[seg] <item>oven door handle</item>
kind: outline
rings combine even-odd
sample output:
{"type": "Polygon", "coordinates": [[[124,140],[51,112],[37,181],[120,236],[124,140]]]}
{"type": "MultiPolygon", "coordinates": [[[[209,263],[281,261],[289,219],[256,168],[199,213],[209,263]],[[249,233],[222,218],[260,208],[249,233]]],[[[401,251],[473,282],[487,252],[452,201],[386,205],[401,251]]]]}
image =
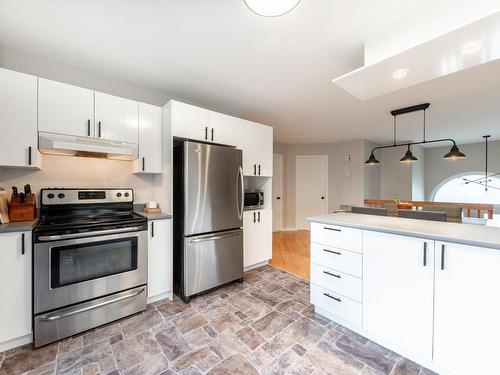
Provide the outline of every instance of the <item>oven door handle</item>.
{"type": "Polygon", "coordinates": [[[122,228],[97,231],[69,234],[56,235],[42,236],[37,237],[39,241],[50,241],[68,239],[73,239],[86,237],[100,235],[104,235],[120,233],[143,230],[143,226],[136,226],[132,227],[122,228]]]}
{"type": "Polygon", "coordinates": [[[122,295],[118,297],[109,297],[105,299],[98,303],[89,302],[79,307],[72,307],[61,310],[57,312],[40,316],[38,320],[42,322],[48,322],[55,321],[74,315],[92,310],[106,306],[111,304],[129,299],[137,296],[145,291],[145,287],[133,290],[129,293],[122,295]]]}

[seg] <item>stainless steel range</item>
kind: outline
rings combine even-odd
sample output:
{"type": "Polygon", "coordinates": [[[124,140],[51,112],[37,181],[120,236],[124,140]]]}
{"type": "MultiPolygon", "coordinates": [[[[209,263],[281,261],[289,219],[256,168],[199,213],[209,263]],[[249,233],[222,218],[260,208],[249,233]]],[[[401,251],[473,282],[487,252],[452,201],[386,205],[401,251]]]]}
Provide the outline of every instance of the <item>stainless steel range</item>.
{"type": "Polygon", "coordinates": [[[133,189],[41,189],[41,219],[34,231],[33,289],[34,343],[38,347],[146,309],[147,295],[147,219],[133,212],[133,189]]]}

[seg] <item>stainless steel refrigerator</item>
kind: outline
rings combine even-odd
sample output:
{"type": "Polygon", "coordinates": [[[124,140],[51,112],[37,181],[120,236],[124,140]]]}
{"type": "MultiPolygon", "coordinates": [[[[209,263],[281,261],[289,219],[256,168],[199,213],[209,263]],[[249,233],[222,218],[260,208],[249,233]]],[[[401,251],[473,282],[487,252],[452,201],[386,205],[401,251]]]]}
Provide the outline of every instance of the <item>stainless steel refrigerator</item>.
{"type": "Polygon", "coordinates": [[[244,196],[242,161],[242,151],[232,147],[186,141],[174,144],[173,197],[174,257],[174,292],[189,304],[191,297],[236,280],[243,281],[243,234],[242,223],[244,196]]]}

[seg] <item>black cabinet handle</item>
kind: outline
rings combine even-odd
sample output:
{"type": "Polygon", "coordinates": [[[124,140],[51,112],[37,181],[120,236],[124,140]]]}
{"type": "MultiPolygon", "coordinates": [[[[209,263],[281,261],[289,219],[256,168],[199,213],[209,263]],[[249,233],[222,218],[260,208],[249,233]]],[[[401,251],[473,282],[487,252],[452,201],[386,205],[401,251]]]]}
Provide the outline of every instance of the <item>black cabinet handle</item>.
{"type": "Polygon", "coordinates": [[[31,165],[32,163],[32,148],[33,147],[29,146],[28,151],[28,165],[31,165]]]}
{"type": "Polygon", "coordinates": [[[427,265],[427,242],[424,242],[423,253],[423,266],[426,267],[427,265]]]}
{"type": "Polygon", "coordinates": [[[208,127],[205,127],[205,140],[208,140],[208,127]]]}
{"type": "Polygon", "coordinates": [[[341,252],[331,250],[325,249],[323,249],[323,251],[337,255],[342,255],[341,252]]]}
{"type": "Polygon", "coordinates": [[[445,247],[444,243],[441,247],[441,270],[444,270],[445,266],[445,247]]]}
{"type": "Polygon", "coordinates": [[[155,234],[154,229],[154,222],[151,222],[151,237],[154,237],[155,234]]]}
{"type": "Polygon", "coordinates": [[[22,243],[21,246],[21,252],[23,256],[25,253],[25,233],[22,233],[21,238],[22,243]]]}
{"type": "Polygon", "coordinates": [[[256,175],[257,174],[256,169],[256,165],[255,163],[253,167],[254,171],[254,175],[256,175]]]}
{"type": "Polygon", "coordinates": [[[212,128],[211,131],[211,141],[214,141],[214,128],[212,128]]]}
{"type": "Polygon", "coordinates": [[[260,177],[261,173],[261,166],[259,163],[258,168],[258,174],[260,177]]]}
{"type": "Polygon", "coordinates": [[[325,230],[336,231],[336,232],[340,232],[343,230],[335,228],[324,227],[325,230]]]}
{"type": "Polygon", "coordinates": [[[261,214],[259,210],[257,214],[258,218],[258,222],[262,221],[261,220],[261,214]]]}
{"type": "Polygon", "coordinates": [[[253,222],[256,223],[256,214],[257,213],[253,212],[253,222]]]}
{"type": "Polygon", "coordinates": [[[339,275],[331,273],[328,271],[323,271],[324,274],[335,277],[340,279],[342,277],[339,275]]]}
{"type": "Polygon", "coordinates": [[[145,157],[142,157],[142,171],[145,171],[145,157]]]}
{"type": "Polygon", "coordinates": [[[91,132],[90,125],[91,127],[91,121],[89,118],[87,121],[87,136],[88,136],[92,135],[90,134],[91,132]]]}
{"type": "Polygon", "coordinates": [[[102,126],[101,125],[101,121],[99,121],[98,124],[98,137],[101,138],[101,130],[102,126]]]}
{"type": "Polygon", "coordinates": [[[332,296],[331,295],[327,293],[323,293],[323,295],[334,300],[338,302],[342,302],[343,301],[339,298],[332,296]]]}

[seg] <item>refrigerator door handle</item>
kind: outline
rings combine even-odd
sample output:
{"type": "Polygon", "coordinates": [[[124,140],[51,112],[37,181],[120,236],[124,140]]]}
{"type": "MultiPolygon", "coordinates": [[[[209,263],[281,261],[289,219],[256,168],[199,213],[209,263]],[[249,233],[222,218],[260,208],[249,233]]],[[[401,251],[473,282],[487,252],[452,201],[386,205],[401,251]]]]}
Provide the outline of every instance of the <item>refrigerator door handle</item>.
{"type": "Polygon", "coordinates": [[[192,239],[188,242],[192,243],[196,243],[210,241],[222,239],[241,235],[241,229],[237,229],[239,230],[227,232],[220,234],[215,234],[200,236],[192,239]]]}
{"type": "Polygon", "coordinates": [[[240,204],[238,215],[238,216],[241,221],[243,217],[244,203],[244,185],[243,170],[241,166],[240,166],[238,170],[238,180],[237,185],[239,184],[241,185],[240,190],[240,199],[239,206],[240,204]]]}

